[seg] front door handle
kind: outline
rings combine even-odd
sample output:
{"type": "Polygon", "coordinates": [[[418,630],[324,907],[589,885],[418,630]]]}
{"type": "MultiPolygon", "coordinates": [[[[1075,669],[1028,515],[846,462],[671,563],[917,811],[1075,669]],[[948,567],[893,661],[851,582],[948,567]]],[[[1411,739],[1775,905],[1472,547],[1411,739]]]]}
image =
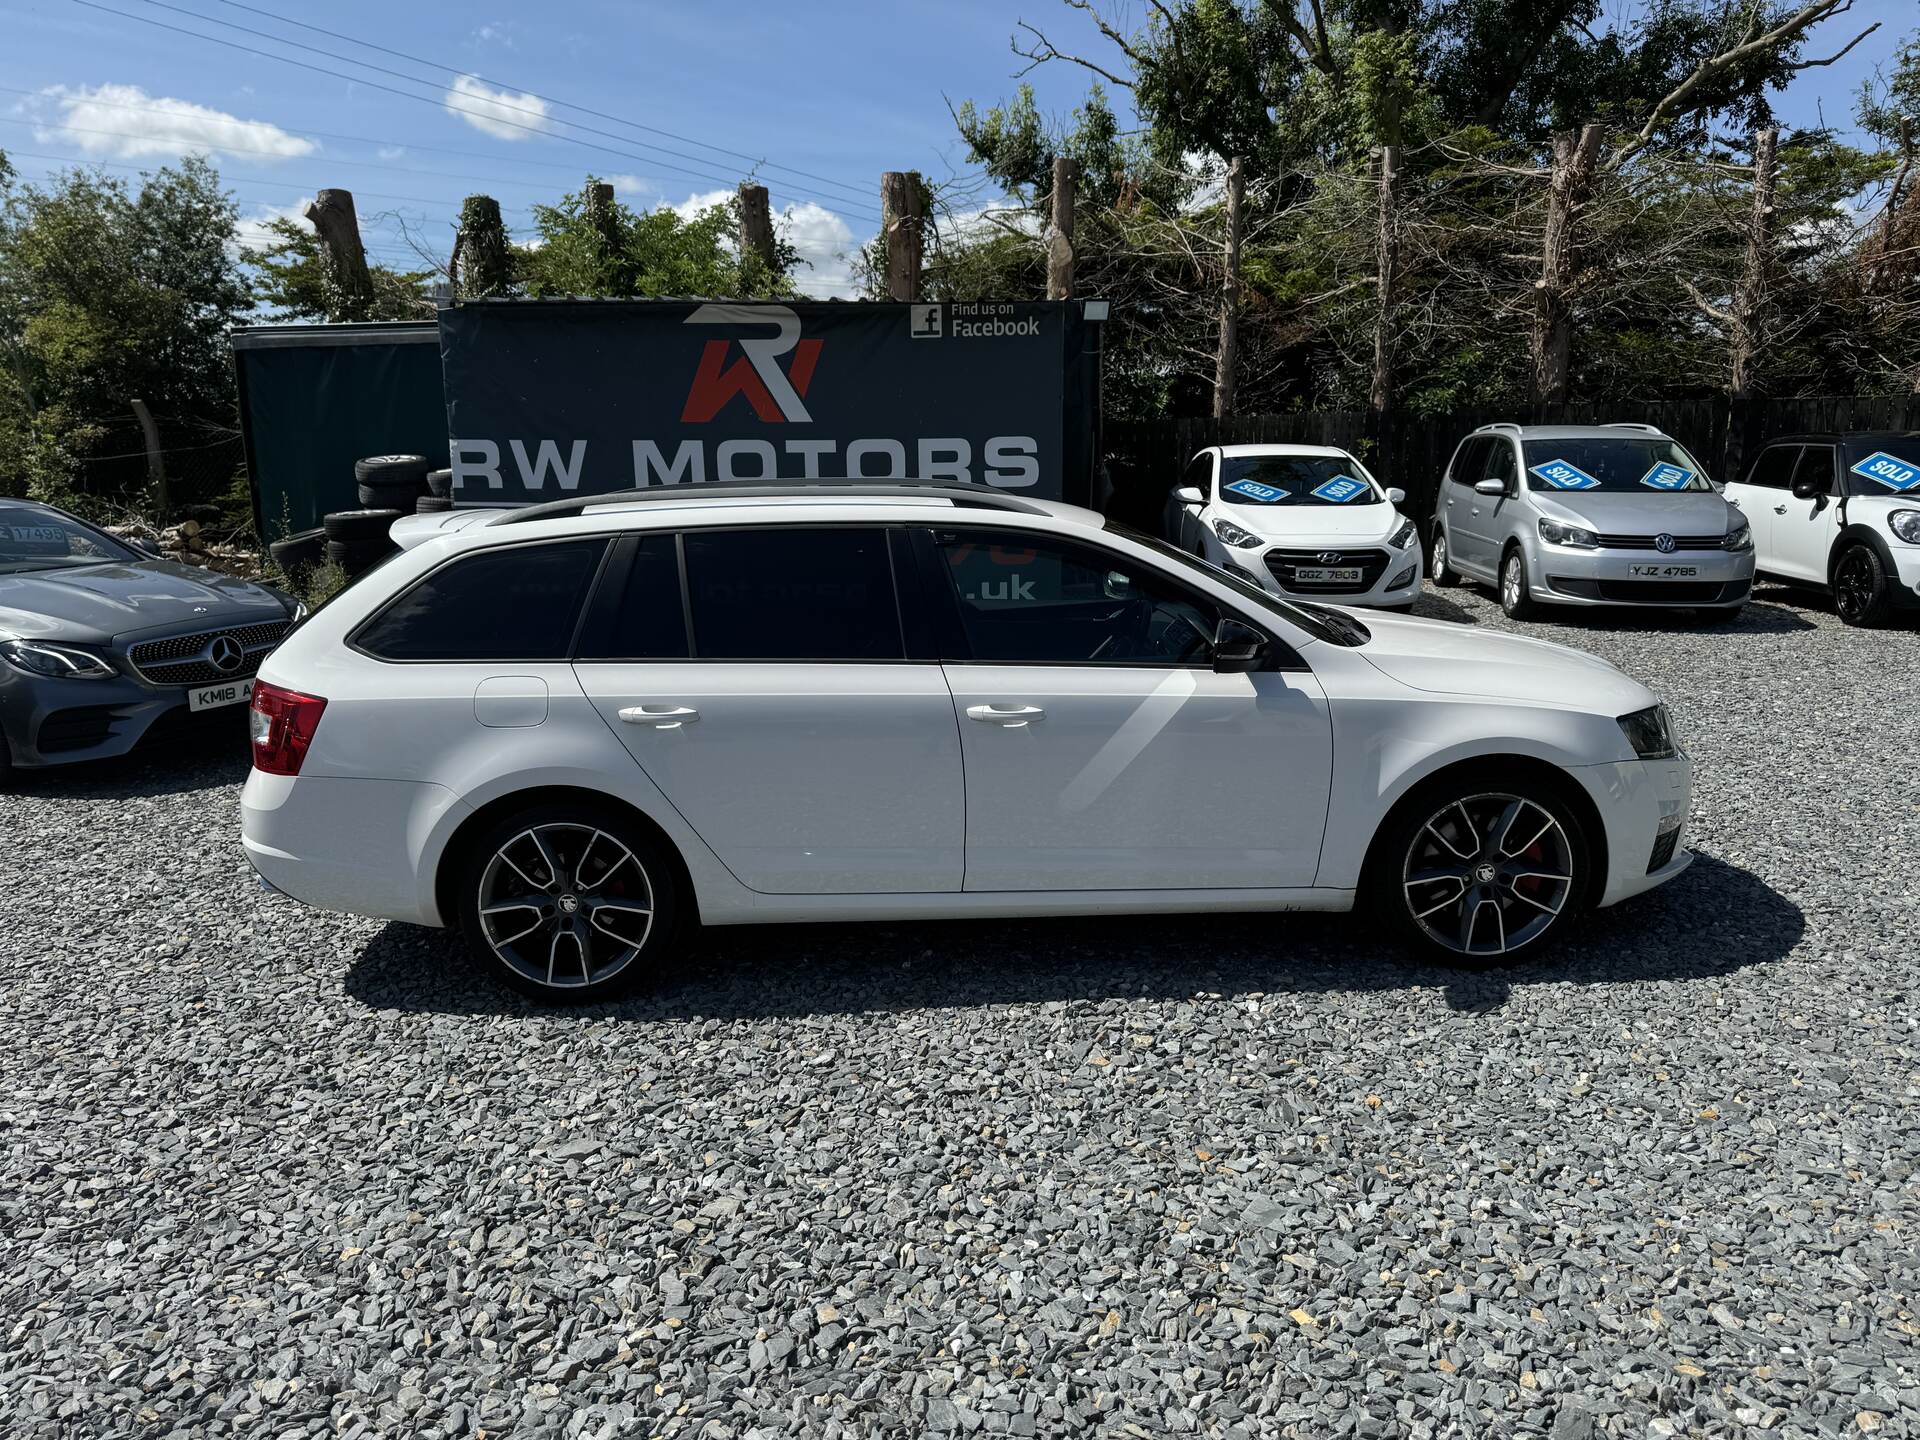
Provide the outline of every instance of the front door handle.
{"type": "Polygon", "coordinates": [[[1774,513],[1781,515],[1788,513],[1788,507],[1784,504],[1774,506],[1774,513]]]}
{"type": "Polygon", "coordinates": [[[1021,728],[1044,717],[1044,710],[1040,707],[1025,705],[1005,705],[983,704],[968,707],[966,713],[969,719],[1000,725],[1004,728],[1021,728]]]}
{"type": "Polygon", "coordinates": [[[653,706],[641,705],[621,709],[618,713],[621,721],[631,724],[649,725],[657,729],[672,729],[699,720],[699,710],[684,706],[653,706]]]}

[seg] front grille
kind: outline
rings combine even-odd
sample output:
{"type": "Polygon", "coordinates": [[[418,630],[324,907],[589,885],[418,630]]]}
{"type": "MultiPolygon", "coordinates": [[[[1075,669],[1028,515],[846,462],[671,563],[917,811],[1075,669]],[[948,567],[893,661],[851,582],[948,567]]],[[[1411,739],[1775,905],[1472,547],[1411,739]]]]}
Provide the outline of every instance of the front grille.
{"type": "Polygon", "coordinates": [[[115,706],[85,706],[52,711],[41,722],[35,738],[35,747],[44,755],[94,747],[112,738],[114,721],[120,718],[115,706]]]}
{"type": "MultiPolygon", "coordinates": [[[[1601,533],[1596,536],[1598,547],[1612,549],[1630,549],[1661,553],[1657,549],[1654,535],[1613,534],[1601,533]]],[[[1719,550],[1723,548],[1723,536],[1676,536],[1672,537],[1674,551],[1719,550]]]]}
{"type": "Polygon", "coordinates": [[[1646,873],[1651,874],[1669,864],[1673,859],[1680,833],[1677,828],[1657,838],[1650,855],[1646,873]]]}
{"type": "Polygon", "coordinates": [[[284,620],[212,630],[139,643],[130,648],[129,656],[137,671],[151,684],[175,686],[207,685],[253,676],[264,659],[284,635],[292,622],[284,620]],[[223,635],[237,641],[244,653],[241,666],[223,672],[203,656],[208,646],[223,635]]]}
{"type": "Polygon", "coordinates": [[[1645,603],[1700,604],[1732,603],[1745,597],[1750,584],[1744,580],[1724,583],[1709,581],[1626,581],[1605,579],[1595,582],[1600,599],[1631,604],[1645,603]]]}
{"type": "Polygon", "coordinates": [[[1306,594],[1334,594],[1363,592],[1376,585],[1390,562],[1389,553],[1382,549],[1318,550],[1274,549],[1265,554],[1265,563],[1276,581],[1286,590],[1306,594]],[[1357,565],[1362,569],[1361,581],[1356,584],[1331,584],[1320,582],[1298,582],[1293,578],[1296,567],[1351,567],[1357,565]]]}

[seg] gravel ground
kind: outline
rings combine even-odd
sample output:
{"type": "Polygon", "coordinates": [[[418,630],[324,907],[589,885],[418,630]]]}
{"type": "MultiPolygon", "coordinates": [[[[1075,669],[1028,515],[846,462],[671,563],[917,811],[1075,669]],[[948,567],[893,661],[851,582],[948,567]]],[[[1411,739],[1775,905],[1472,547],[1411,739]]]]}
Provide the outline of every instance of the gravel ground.
{"type": "MultiPolygon", "coordinates": [[[[217,751],[29,780],[0,802],[0,975],[11,1033],[0,1076],[0,1434],[1206,1436],[1920,1435],[1914,857],[1920,846],[1912,719],[1920,710],[1920,633],[1845,631],[1829,612],[1769,590],[1731,627],[1659,619],[1525,626],[1611,657],[1664,692],[1698,761],[1693,870],[1663,891],[1595,918],[1547,960],[1468,977],[1402,963],[1344,916],[720,930],[670,985],[618,1008],[544,1014],[471,977],[441,933],[324,915],[255,893],[235,836],[239,763],[217,751]]],[[[1426,612],[1495,629],[1507,625],[1485,594],[1454,590],[1425,598],[1426,612]]]]}

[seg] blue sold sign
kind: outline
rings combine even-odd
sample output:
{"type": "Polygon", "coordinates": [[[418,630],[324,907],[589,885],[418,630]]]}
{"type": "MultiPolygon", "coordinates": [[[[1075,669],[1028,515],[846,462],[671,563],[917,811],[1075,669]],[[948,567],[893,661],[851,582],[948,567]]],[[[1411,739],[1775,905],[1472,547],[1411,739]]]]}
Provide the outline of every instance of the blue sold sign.
{"type": "Polygon", "coordinates": [[[1290,492],[1281,488],[1267,485],[1251,480],[1241,479],[1229,483],[1221,488],[1226,491],[1246,496],[1263,503],[1274,503],[1287,497],[1290,492]]]}
{"type": "Polygon", "coordinates": [[[1344,503],[1368,492],[1368,486],[1359,480],[1343,475],[1334,477],[1314,488],[1312,494],[1334,503],[1344,503]]]}
{"type": "Polygon", "coordinates": [[[1885,452],[1876,452],[1851,466],[1850,470],[1900,493],[1920,488],[1920,467],[1885,452]]]}
{"type": "Polygon", "coordinates": [[[1585,490],[1599,487],[1603,482],[1564,460],[1554,459],[1530,468],[1530,472],[1558,490],[1585,490]]]}
{"type": "Polygon", "coordinates": [[[1666,462],[1656,463],[1639,481],[1643,485],[1666,491],[1678,491],[1687,487],[1695,473],[1683,467],[1666,462]]]}

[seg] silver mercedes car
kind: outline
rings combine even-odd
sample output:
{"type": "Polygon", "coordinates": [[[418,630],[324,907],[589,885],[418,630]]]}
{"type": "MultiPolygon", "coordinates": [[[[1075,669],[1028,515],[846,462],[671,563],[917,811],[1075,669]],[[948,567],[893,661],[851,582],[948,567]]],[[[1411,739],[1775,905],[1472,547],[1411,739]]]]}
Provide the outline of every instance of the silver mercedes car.
{"type": "Polygon", "coordinates": [[[1526,619],[1544,605],[1670,607],[1731,617],[1747,602],[1755,570],[1754,544],[1745,516],[1719,494],[1702,467],[1679,443],[1651,425],[1535,426],[1501,423],[1482,427],[1459,443],[1440,487],[1431,539],[1429,574],[1437,587],[1471,579],[1497,586],[1503,610],[1510,618],[1526,619]]]}

